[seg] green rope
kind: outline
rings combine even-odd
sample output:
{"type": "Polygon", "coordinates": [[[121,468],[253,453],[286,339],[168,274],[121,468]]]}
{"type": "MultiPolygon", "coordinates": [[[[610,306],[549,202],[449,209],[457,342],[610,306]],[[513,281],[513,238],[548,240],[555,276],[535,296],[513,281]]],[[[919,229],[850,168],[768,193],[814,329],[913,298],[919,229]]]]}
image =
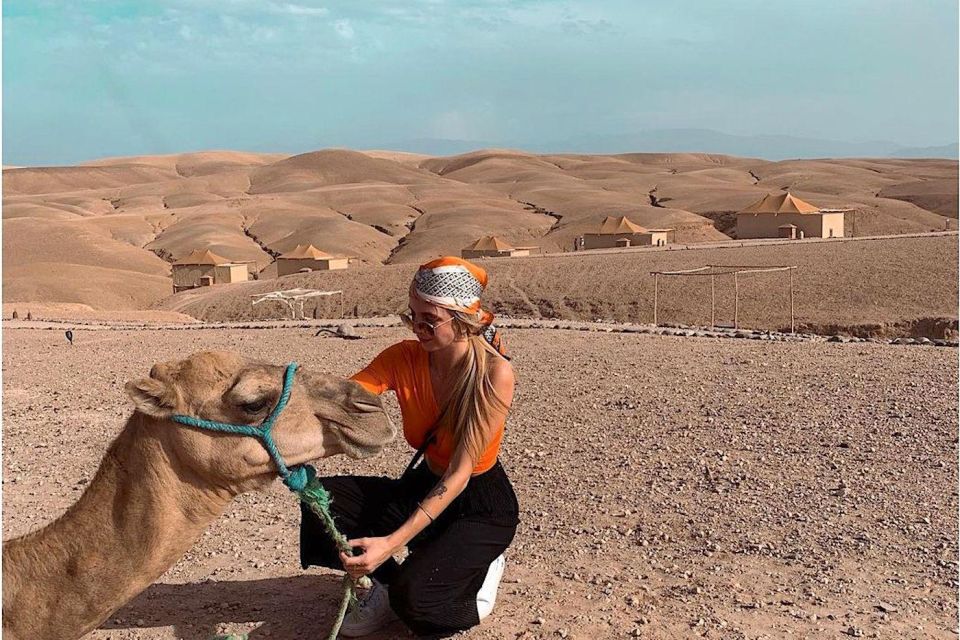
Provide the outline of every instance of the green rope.
{"type": "MultiPolygon", "coordinates": [[[[300,500],[318,517],[326,533],[334,543],[338,550],[349,556],[353,556],[353,552],[345,535],[338,530],[330,512],[333,497],[317,479],[315,470],[310,464],[296,468],[304,470],[307,480],[303,489],[295,491],[300,500]]],[[[335,619],[326,640],[336,640],[348,610],[357,604],[355,586],[369,588],[371,584],[370,579],[365,576],[355,583],[349,574],[345,574],[343,580],[343,594],[335,619]]],[[[247,634],[225,634],[216,636],[210,640],[247,640],[247,634]]]]}
{"type": "MultiPolygon", "coordinates": [[[[319,519],[325,531],[337,548],[347,556],[353,556],[353,552],[345,535],[338,530],[330,513],[330,508],[332,501],[332,496],[322,485],[316,476],[315,469],[309,465],[304,465],[308,479],[305,487],[296,493],[299,497],[319,519]]],[[[330,633],[327,637],[328,640],[336,640],[348,609],[357,604],[354,580],[347,573],[343,579],[343,596],[330,633]]],[[[362,577],[359,582],[360,586],[368,587],[372,586],[368,577],[362,577]]]]}

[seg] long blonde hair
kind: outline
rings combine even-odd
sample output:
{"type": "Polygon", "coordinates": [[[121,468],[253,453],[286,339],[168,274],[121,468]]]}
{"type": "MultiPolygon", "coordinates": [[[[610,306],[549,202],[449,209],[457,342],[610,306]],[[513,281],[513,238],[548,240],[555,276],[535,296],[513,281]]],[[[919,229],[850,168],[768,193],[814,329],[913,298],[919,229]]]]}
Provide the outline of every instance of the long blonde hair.
{"type": "Polygon", "coordinates": [[[505,412],[508,408],[508,402],[498,394],[491,381],[490,376],[495,361],[502,357],[481,334],[484,328],[478,321],[475,315],[452,310],[454,329],[458,338],[466,337],[469,347],[455,374],[454,382],[449,391],[438,422],[438,428],[450,434],[458,447],[462,442],[475,465],[483,453],[483,426],[489,423],[495,411],[505,412]]]}

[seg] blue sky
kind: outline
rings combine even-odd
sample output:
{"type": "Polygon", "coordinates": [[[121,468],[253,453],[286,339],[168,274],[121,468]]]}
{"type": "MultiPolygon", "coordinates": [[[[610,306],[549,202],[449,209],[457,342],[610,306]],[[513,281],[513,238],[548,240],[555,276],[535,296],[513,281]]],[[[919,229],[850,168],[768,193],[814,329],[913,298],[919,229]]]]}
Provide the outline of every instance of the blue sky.
{"type": "Polygon", "coordinates": [[[332,146],[379,148],[419,139],[476,140],[527,148],[581,136],[626,134],[650,129],[705,128],[738,135],[775,134],[858,142],[886,139],[906,146],[941,145],[958,141],[958,17],[956,0],[626,0],[618,1],[392,0],[334,1],[204,0],[134,1],[3,0],[3,164],[65,164],[99,157],[215,149],[296,152],[332,146]]]}

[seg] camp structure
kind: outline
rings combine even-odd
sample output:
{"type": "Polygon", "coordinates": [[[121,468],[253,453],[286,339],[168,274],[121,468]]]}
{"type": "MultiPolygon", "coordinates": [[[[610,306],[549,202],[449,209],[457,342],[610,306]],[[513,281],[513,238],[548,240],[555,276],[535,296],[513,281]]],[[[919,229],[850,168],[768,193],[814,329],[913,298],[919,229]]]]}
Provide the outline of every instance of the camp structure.
{"type": "Polygon", "coordinates": [[[243,262],[235,262],[218,255],[207,249],[196,249],[186,256],[174,262],[172,266],[172,275],[174,292],[204,286],[237,282],[242,282],[248,280],[248,264],[243,262]]]}
{"type": "Polygon", "coordinates": [[[344,306],[342,290],[324,291],[302,288],[295,288],[251,295],[251,306],[270,301],[275,301],[287,307],[291,314],[291,319],[305,319],[304,307],[307,300],[314,300],[313,318],[318,318],[318,303],[319,299],[331,296],[339,296],[339,305],[340,315],[342,319],[344,306]]]}
{"type": "Polygon", "coordinates": [[[794,289],[795,272],[798,267],[794,265],[706,265],[706,266],[682,270],[664,271],[650,271],[654,275],[653,300],[653,324],[659,327],[658,307],[660,278],[669,276],[682,278],[710,278],[710,292],[711,310],[710,327],[718,327],[716,315],[716,281],[718,277],[732,276],[734,295],[734,312],[732,329],[740,329],[740,290],[742,276],[746,276],[764,273],[785,272],[789,273],[789,290],[790,332],[794,334],[796,326],[796,319],[794,289]]]}
{"type": "Polygon", "coordinates": [[[461,258],[501,257],[512,257],[529,256],[533,247],[514,247],[499,237],[491,235],[482,237],[461,250],[461,258]]]}
{"type": "Polygon", "coordinates": [[[646,229],[634,223],[624,216],[616,217],[608,215],[600,225],[599,232],[584,234],[579,244],[581,249],[591,249],[644,246],[665,246],[669,241],[673,229],[646,229]]]}
{"type": "Polygon", "coordinates": [[[844,215],[850,209],[823,209],[799,199],[788,192],[777,194],[770,194],[737,213],[736,233],[737,239],[774,238],[799,239],[812,237],[821,238],[839,238],[844,236],[844,215]]]}
{"type": "Polygon", "coordinates": [[[310,244],[305,245],[297,245],[294,249],[279,256],[276,260],[278,277],[302,272],[343,269],[348,268],[349,258],[344,256],[334,256],[318,249],[310,244]]]}

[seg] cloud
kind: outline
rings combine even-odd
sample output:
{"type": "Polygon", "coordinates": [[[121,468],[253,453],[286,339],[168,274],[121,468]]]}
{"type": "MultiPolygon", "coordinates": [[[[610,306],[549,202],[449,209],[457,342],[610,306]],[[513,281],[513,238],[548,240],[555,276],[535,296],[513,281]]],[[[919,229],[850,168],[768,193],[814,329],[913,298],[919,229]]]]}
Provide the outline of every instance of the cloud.
{"type": "Polygon", "coordinates": [[[346,40],[350,40],[354,38],[355,32],[349,20],[344,19],[335,21],[334,28],[339,35],[346,40]]]}
{"type": "Polygon", "coordinates": [[[577,18],[568,18],[560,21],[560,27],[565,33],[575,35],[587,35],[608,32],[613,32],[615,29],[613,23],[605,19],[601,19],[593,20],[577,18]]]}
{"type": "Polygon", "coordinates": [[[297,4],[287,3],[279,5],[272,5],[277,12],[298,16],[306,16],[323,17],[329,15],[329,9],[322,7],[315,7],[297,4]]]}

